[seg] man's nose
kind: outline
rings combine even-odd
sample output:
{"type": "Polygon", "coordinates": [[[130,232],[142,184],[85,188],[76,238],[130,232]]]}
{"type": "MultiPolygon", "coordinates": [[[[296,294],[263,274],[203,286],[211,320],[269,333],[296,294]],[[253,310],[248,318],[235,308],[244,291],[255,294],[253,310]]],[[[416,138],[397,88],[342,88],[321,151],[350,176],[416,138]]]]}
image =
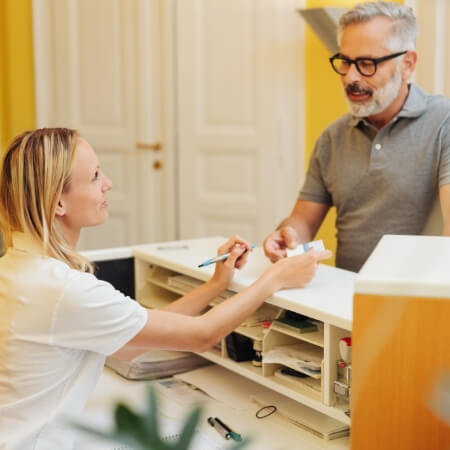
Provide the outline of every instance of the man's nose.
{"type": "Polygon", "coordinates": [[[362,76],[359,72],[356,67],[356,64],[352,64],[351,63],[346,74],[342,76],[342,78],[343,82],[347,85],[360,80],[362,76]]]}

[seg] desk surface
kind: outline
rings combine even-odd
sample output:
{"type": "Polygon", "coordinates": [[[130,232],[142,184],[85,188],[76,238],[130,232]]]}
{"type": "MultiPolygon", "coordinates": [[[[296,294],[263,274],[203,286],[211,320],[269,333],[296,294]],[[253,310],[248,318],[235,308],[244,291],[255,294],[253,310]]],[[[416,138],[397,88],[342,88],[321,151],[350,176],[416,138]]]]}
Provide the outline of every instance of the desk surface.
{"type": "MultiPolygon", "coordinates": [[[[250,436],[252,442],[244,449],[249,450],[313,450],[325,449],[342,450],[349,448],[349,437],[329,441],[323,440],[275,415],[262,420],[255,418],[253,413],[240,409],[233,409],[226,405],[202,395],[204,412],[202,419],[202,430],[222,448],[222,438],[212,429],[206,425],[206,418],[210,415],[219,416],[226,423],[244,436],[250,436]]],[[[124,379],[106,368],[86,408],[83,420],[102,428],[109,427],[111,423],[111,414],[114,404],[120,400],[137,409],[142,406],[148,383],[143,381],[130,381],[124,379]]],[[[81,437],[74,450],[114,450],[114,445],[95,442],[89,438],[81,437]]],[[[181,395],[177,400],[167,397],[162,393],[161,403],[172,402],[172,410],[182,411],[184,417],[183,409],[189,411],[191,407],[183,408],[183,399],[181,395]]],[[[229,445],[228,441],[223,441],[225,450],[229,445]]],[[[197,447],[190,450],[198,450],[197,447]]]]}
{"type": "Polygon", "coordinates": [[[358,293],[380,295],[392,295],[422,297],[448,298],[450,290],[450,278],[448,272],[448,262],[450,258],[450,238],[439,236],[418,236],[384,235],[356,278],[356,289],[358,293]]]}
{"type": "MultiPolygon", "coordinates": [[[[315,278],[304,288],[278,291],[268,302],[309,316],[336,326],[351,330],[352,322],[352,308],[353,288],[355,273],[320,264],[315,278]]],[[[139,258],[163,265],[168,268],[205,281],[210,278],[214,270],[213,264],[202,268],[197,267],[199,263],[215,255],[218,247],[227,240],[223,237],[208,238],[144,245],[133,247],[133,254],[139,258]]],[[[241,271],[236,271],[230,289],[237,292],[242,290],[257,279],[271,264],[265,256],[261,247],[257,247],[249,256],[247,265],[241,271]]]]}

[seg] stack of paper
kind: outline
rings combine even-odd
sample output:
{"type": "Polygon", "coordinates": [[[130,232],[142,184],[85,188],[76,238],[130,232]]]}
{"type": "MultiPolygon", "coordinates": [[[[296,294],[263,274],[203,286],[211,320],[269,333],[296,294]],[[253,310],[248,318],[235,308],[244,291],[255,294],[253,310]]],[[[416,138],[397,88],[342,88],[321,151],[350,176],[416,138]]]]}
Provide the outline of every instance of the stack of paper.
{"type": "Polygon", "coordinates": [[[195,279],[191,277],[183,275],[176,275],[168,277],[168,286],[176,289],[184,293],[190,292],[205,282],[195,279]]]}
{"type": "Polygon", "coordinates": [[[191,370],[211,364],[209,361],[193,353],[161,350],[154,349],[144,353],[130,361],[122,361],[111,356],[106,361],[106,366],[112,369],[122,376],[128,379],[149,379],[165,377],[191,370]]]}
{"type": "MultiPolygon", "coordinates": [[[[192,291],[204,283],[203,281],[184,275],[176,275],[168,277],[168,286],[171,287],[184,294],[186,294],[192,291]]],[[[210,303],[217,304],[230,297],[235,294],[232,292],[228,290],[223,292],[210,303]]]]}
{"type": "Polygon", "coordinates": [[[261,322],[267,321],[271,321],[280,316],[281,312],[279,308],[269,304],[265,303],[259,308],[240,325],[245,326],[254,326],[261,325],[261,322]]]}
{"type": "Polygon", "coordinates": [[[316,378],[320,378],[323,355],[323,349],[317,346],[304,342],[298,342],[300,343],[275,347],[263,356],[263,363],[271,363],[282,364],[293,369],[302,371],[316,378]]]}

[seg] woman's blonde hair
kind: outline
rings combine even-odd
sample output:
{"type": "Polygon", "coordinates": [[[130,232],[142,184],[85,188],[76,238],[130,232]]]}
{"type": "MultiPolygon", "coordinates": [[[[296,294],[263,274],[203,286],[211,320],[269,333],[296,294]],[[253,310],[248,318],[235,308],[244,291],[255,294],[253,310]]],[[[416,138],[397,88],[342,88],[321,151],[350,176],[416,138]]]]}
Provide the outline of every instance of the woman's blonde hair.
{"type": "Polygon", "coordinates": [[[69,188],[75,153],[80,137],[77,131],[64,128],[45,128],[32,131],[28,131],[15,138],[3,156],[0,179],[0,227],[4,235],[5,250],[12,245],[11,233],[16,231],[23,232],[32,236],[41,243],[44,254],[60,260],[77,270],[93,272],[93,265],[69,246],[59,229],[54,215],[62,193],[69,188]]]}

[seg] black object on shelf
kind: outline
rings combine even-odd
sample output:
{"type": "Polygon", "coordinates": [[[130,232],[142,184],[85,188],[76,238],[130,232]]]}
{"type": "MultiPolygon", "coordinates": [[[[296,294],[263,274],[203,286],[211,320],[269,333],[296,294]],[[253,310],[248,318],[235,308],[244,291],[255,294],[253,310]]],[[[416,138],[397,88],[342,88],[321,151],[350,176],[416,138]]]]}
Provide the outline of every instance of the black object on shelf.
{"type": "Polygon", "coordinates": [[[225,340],[228,356],[235,361],[239,362],[246,361],[252,361],[255,356],[255,352],[253,348],[253,340],[247,337],[237,333],[233,332],[225,338],[225,340]]]}
{"type": "Polygon", "coordinates": [[[106,281],[110,283],[118,290],[124,294],[134,299],[135,298],[134,277],[134,257],[129,257],[125,258],[100,261],[94,261],[95,269],[95,274],[98,279],[106,281]]]}

